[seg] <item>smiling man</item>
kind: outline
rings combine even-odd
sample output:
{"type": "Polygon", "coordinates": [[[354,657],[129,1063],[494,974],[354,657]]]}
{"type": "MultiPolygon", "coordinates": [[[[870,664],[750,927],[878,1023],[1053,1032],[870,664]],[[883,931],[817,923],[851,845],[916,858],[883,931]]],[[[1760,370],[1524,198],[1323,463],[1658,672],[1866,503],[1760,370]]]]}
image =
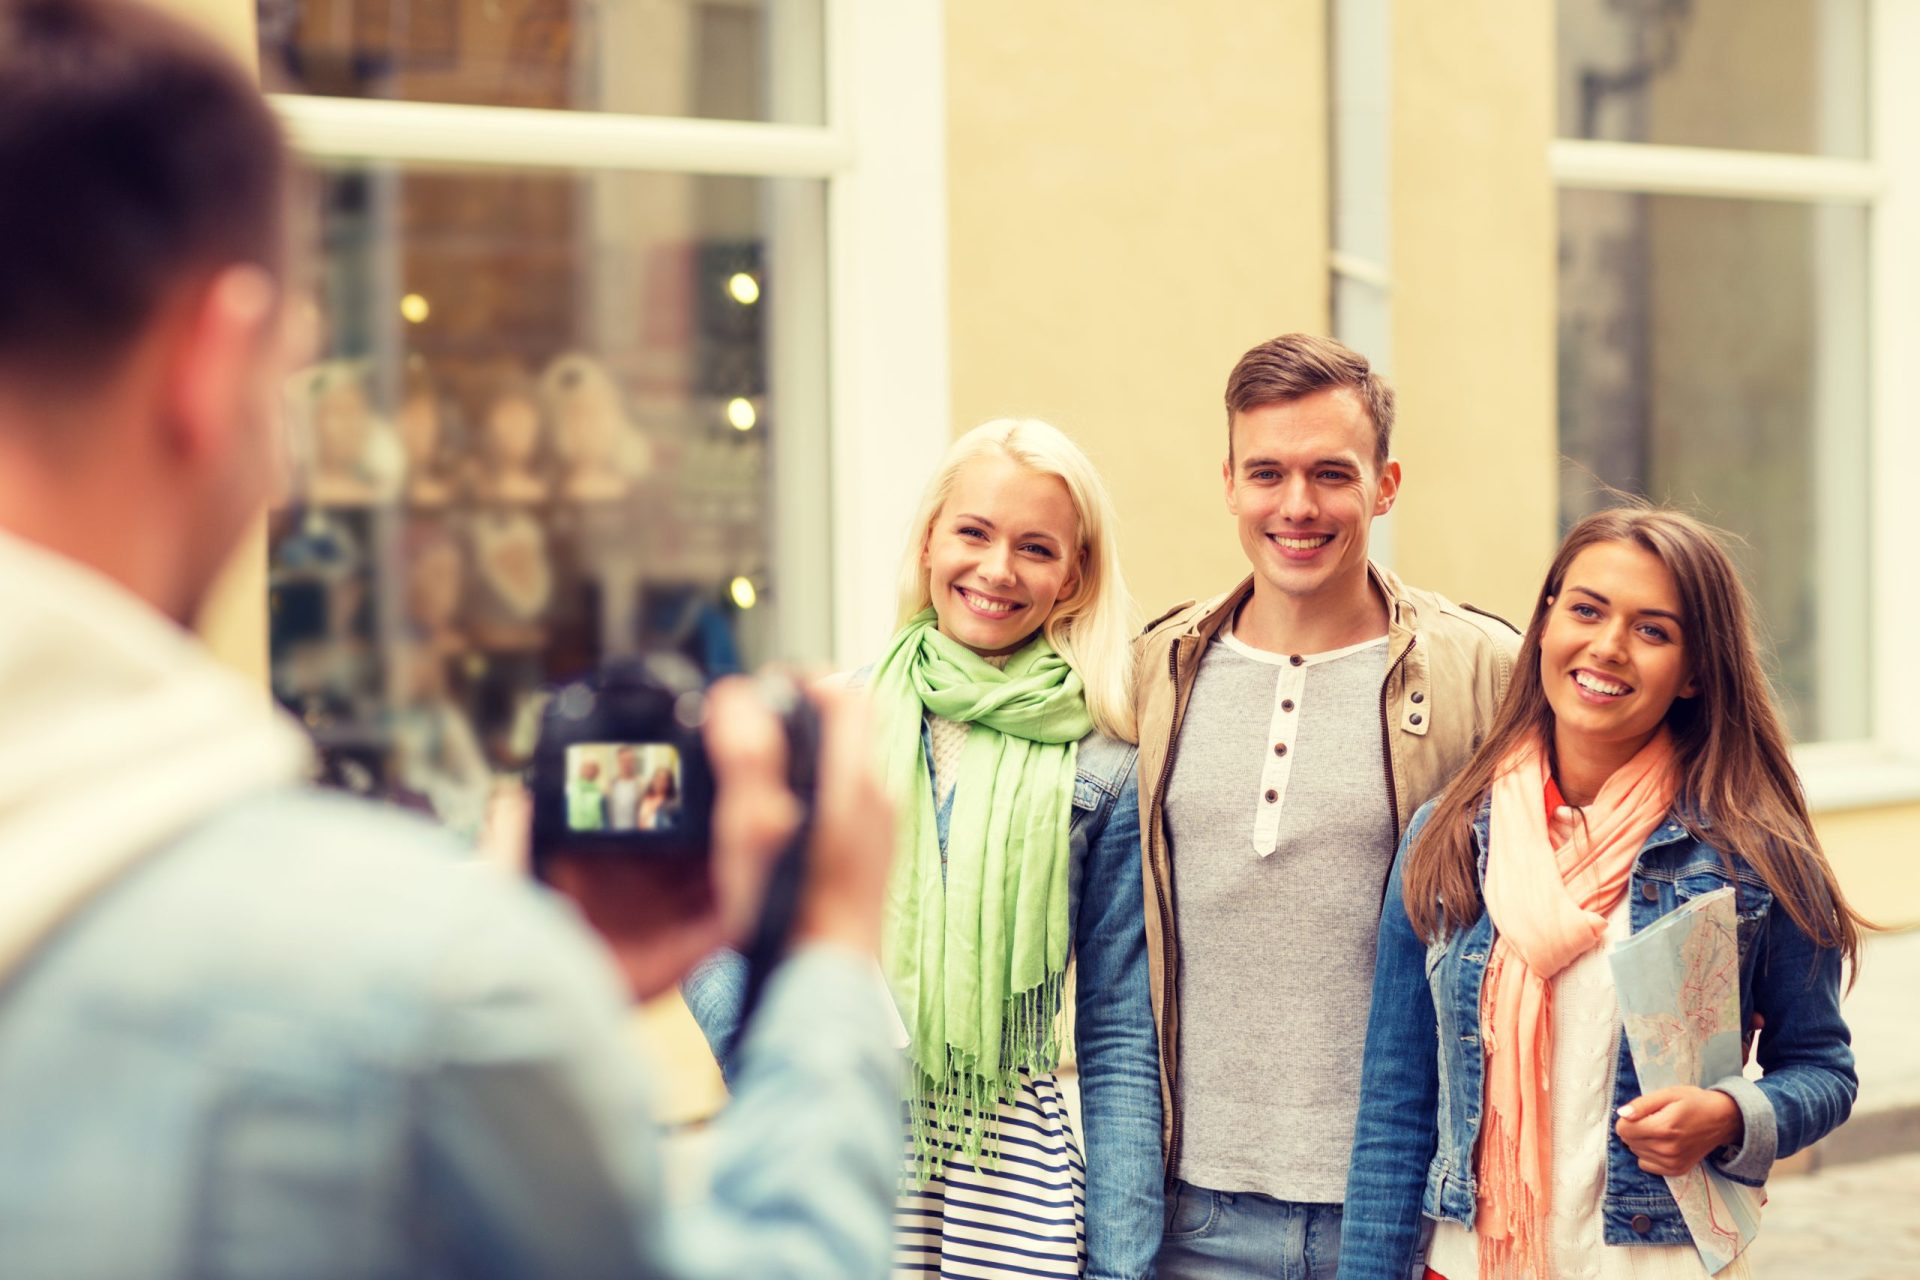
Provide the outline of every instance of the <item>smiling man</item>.
{"type": "Polygon", "coordinates": [[[1394,393],[1360,355],[1330,339],[1291,333],[1245,354],[1228,379],[1224,496],[1253,573],[1229,593],[1170,611],[1141,636],[1136,681],[1147,932],[1160,1043],[1169,1216],[1159,1280],[1281,1275],[1334,1277],[1382,890],[1405,822],[1467,760],[1506,691],[1519,636],[1504,621],[1405,585],[1368,560],[1369,528],[1398,498],[1402,468],[1390,455],[1394,393]]]}

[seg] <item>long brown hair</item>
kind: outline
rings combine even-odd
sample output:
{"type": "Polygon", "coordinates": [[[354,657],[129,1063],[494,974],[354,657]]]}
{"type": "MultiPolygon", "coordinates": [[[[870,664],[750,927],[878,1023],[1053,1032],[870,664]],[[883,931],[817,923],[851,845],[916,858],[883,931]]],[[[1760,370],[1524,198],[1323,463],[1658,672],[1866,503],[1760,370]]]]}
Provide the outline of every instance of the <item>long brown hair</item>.
{"type": "Polygon", "coordinates": [[[1751,599],[1714,531],[1686,514],[1659,508],[1629,507],[1598,511],[1570,529],[1548,571],[1520,646],[1511,687],[1484,742],[1444,792],[1408,858],[1403,878],[1406,909],[1415,931],[1429,941],[1471,924],[1483,910],[1471,826],[1502,762],[1526,741],[1551,742],[1554,718],[1540,674],[1541,638],[1552,600],[1559,595],[1569,566],[1582,550],[1599,542],[1622,542],[1642,548],[1665,564],[1677,583],[1695,696],[1674,700],[1666,716],[1682,774],[1672,813],[1694,837],[1728,855],[1736,852],[1755,869],[1797,926],[1820,946],[1841,948],[1850,969],[1857,968],[1861,928],[1873,928],[1844,898],[1813,828],[1758,652],[1751,599]]]}

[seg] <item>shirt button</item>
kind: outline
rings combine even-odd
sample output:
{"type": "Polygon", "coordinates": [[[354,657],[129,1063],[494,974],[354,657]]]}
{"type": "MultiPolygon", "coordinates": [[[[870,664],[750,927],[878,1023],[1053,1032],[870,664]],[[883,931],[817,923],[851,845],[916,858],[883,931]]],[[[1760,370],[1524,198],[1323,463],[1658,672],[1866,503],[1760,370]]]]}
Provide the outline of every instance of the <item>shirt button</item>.
{"type": "Polygon", "coordinates": [[[1304,659],[1302,655],[1294,654],[1289,657],[1290,664],[1296,667],[1303,665],[1304,659]]]}
{"type": "Polygon", "coordinates": [[[1413,703],[1418,704],[1424,702],[1424,696],[1423,692],[1417,690],[1411,693],[1410,699],[1413,703]]]}
{"type": "Polygon", "coordinates": [[[1642,884],[1641,895],[1646,902],[1657,902],[1659,897],[1657,887],[1649,881],[1642,884]]]}
{"type": "Polygon", "coordinates": [[[1283,742],[1275,744],[1273,749],[1276,756],[1284,757],[1287,753],[1288,749],[1286,744],[1283,742]]]}
{"type": "Polygon", "coordinates": [[[1268,789],[1264,794],[1264,798],[1267,803],[1272,803],[1277,802],[1278,796],[1277,790],[1273,789],[1268,789]]]}
{"type": "Polygon", "coordinates": [[[1652,1225],[1649,1216],[1644,1214],[1636,1214],[1631,1220],[1630,1226],[1635,1233],[1643,1236],[1649,1234],[1652,1225]]]}
{"type": "Polygon", "coordinates": [[[1284,712],[1290,712],[1294,710],[1295,704],[1292,699],[1284,699],[1281,704],[1281,710],[1284,712]]]}

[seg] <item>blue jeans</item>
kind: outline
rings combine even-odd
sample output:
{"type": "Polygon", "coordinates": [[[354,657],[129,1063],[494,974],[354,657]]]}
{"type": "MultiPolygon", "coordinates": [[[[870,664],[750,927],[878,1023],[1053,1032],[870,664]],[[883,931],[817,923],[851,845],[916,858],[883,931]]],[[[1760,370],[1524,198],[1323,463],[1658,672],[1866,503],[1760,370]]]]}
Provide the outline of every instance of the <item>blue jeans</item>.
{"type": "Polygon", "coordinates": [[[1159,1280],[1332,1280],[1337,1276],[1342,1218],[1342,1205],[1283,1201],[1257,1193],[1212,1191],[1177,1180],[1169,1190],[1167,1226],[1155,1269],[1159,1280]]]}

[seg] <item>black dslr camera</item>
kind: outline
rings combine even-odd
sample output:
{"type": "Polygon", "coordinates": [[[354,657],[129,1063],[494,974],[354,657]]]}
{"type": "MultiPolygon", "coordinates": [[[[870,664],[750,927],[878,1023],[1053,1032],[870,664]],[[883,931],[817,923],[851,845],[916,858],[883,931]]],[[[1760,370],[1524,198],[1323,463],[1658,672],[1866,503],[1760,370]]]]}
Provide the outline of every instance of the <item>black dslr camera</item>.
{"type": "MultiPolygon", "coordinates": [[[[593,673],[557,689],[545,707],[529,773],[532,808],[531,856],[534,874],[544,880],[554,859],[648,859],[704,864],[710,853],[714,781],[702,737],[707,711],[705,683],[696,667],[674,654],[612,660],[593,673]]],[[[750,969],[742,1024],[787,945],[805,876],[805,854],[810,828],[820,727],[812,704],[792,681],[766,676],[757,683],[785,728],[790,788],[801,803],[802,820],[770,874],[759,922],[745,949],[750,969]]]]}

